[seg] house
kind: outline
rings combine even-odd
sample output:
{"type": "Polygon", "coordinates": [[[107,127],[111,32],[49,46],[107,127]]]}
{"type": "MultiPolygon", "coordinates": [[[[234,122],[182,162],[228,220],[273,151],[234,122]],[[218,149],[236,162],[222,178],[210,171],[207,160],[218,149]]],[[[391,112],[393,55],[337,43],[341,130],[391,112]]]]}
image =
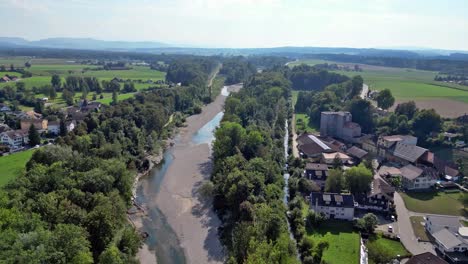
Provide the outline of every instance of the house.
{"type": "Polygon", "coordinates": [[[361,162],[368,154],[368,152],[362,149],[355,146],[354,146],[350,148],[345,152],[348,154],[356,160],[356,161],[361,162]]]}
{"type": "Polygon", "coordinates": [[[356,196],[356,201],[359,209],[372,210],[388,212],[393,204],[393,199],[395,188],[390,185],[385,181],[379,177],[375,177],[371,184],[371,190],[366,194],[356,196]]]}
{"type": "Polygon", "coordinates": [[[447,229],[452,232],[458,232],[458,230],[461,226],[459,217],[455,216],[441,215],[427,215],[425,218],[425,227],[426,229],[430,234],[434,234],[438,232],[443,229],[447,229]]]}
{"type": "Polygon", "coordinates": [[[392,166],[388,166],[382,165],[384,166],[381,166],[378,172],[378,173],[381,177],[386,178],[400,177],[401,175],[401,170],[398,168],[392,166]]]}
{"type": "Polygon", "coordinates": [[[355,205],[353,196],[349,194],[324,193],[312,192],[309,198],[310,208],[318,213],[322,213],[326,218],[331,219],[341,219],[351,221],[353,220],[354,216],[355,205]]]}
{"type": "Polygon", "coordinates": [[[0,134],[0,141],[1,143],[9,146],[10,148],[15,149],[22,147],[23,145],[28,143],[29,141],[28,135],[27,133],[20,130],[13,130],[11,131],[7,131],[0,134]]]}
{"type": "Polygon", "coordinates": [[[343,153],[339,152],[325,152],[323,153],[322,154],[322,161],[328,165],[333,165],[335,161],[336,157],[337,158],[341,161],[341,164],[347,164],[351,161],[351,157],[343,153]]]}
{"type": "Polygon", "coordinates": [[[60,133],[60,121],[50,121],[49,120],[47,129],[48,133],[49,133],[57,135],[60,133]]]}
{"type": "Polygon", "coordinates": [[[9,77],[5,76],[0,78],[0,83],[10,82],[11,80],[9,77]]]}
{"type": "Polygon", "coordinates": [[[90,112],[95,112],[99,110],[101,106],[101,103],[97,102],[88,102],[84,101],[81,107],[80,111],[85,113],[90,112]]]}
{"type": "Polygon", "coordinates": [[[26,131],[28,131],[32,125],[40,132],[47,130],[48,124],[48,120],[46,119],[33,119],[29,118],[31,119],[22,119],[20,122],[21,130],[26,131]]]}
{"type": "Polygon", "coordinates": [[[305,167],[304,176],[306,178],[310,180],[324,180],[327,178],[328,174],[328,167],[326,164],[314,163],[307,163],[305,167]]]}
{"type": "Polygon", "coordinates": [[[448,264],[448,262],[447,262],[441,258],[429,252],[426,252],[424,253],[412,256],[406,263],[407,264],[448,264]]]}
{"type": "Polygon", "coordinates": [[[297,138],[298,145],[298,149],[301,155],[302,156],[308,158],[319,158],[323,152],[333,152],[333,151],[330,146],[329,146],[324,142],[317,137],[311,134],[308,134],[304,133],[297,138]]]}
{"type": "Polygon", "coordinates": [[[328,176],[328,165],[319,163],[307,163],[304,172],[303,176],[308,179],[313,181],[320,187],[322,191],[325,189],[325,183],[326,179],[328,176]]]}
{"type": "Polygon", "coordinates": [[[448,258],[451,262],[456,263],[467,263],[468,259],[467,255],[468,247],[468,227],[460,227],[457,232],[453,232],[448,229],[442,229],[431,236],[434,238],[434,246],[443,256],[448,258]]]}
{"type": "Polygon", "coordinates": [[[366,137],[368,138],[363,138],[361,141],[361,145],[362,149],[366,151],[375,155],[379,154],[378,153],[378,149],[377,144],[374,139],[371,138],[373,137],[366,137]]]}
{"type": "Polygon", "coordinates": [[[404,189],[411,190],[417,190],[426,189],[430,188],[436,184],[437,178],[437,172],[433,168],[427,167],[417,167],[413,165],[409,164],[400,169],[402,178],[402,185],[404,189]]]}
{"type": "Polygon", "coordinates": [[[361,128],[359,124],[352,122],[352,116],[350,112],[339,111],[341,112],[321,112],[320,131],[320,135],[323,137],[329,136],[339,138],[348,141],[353,142],[357,142],[357,138],[361,137],[361,128]]]}

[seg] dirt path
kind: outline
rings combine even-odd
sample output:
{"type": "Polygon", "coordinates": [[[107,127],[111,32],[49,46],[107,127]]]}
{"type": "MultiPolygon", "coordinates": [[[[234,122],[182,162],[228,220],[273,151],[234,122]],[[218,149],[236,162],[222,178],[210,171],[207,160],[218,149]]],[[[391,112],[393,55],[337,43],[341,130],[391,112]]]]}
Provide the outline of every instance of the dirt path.
{"type": "Polygon", "coordinates": [[[296,124],[296,116],[297,115],[293,114],[292,121],[292,129],[291,127],[292,135],[292,151],[293,157],[298,158],[299,158],[299,152],[297,146],[298,145],[297,142],[296,124]]]}
{"type": "MultiPolygon", "coordinates": [[[[225,259],[222,245],[219,240],[217,231],[220,221],[211,208],[211,202],[203,202],[198,199],[197,189],[204,180],[209,178],[212,167],[210,146],[206,144],[196,145],[192,143],[192,137],[196,132],[223,110],[224,103],[226,96],[219,95],[214,102],[204,107],[201,114],[187,118],[187,126],[180,131],[179,138],[173,148],[174,160],[168,169],[162,182],[160,191],[154,202],[157,203],[162,212],[166,217],[170,225],[177,235],[186,257],[188,263],[223,263],[225,259]]],[[[230,91],[237,91],[241,86],[230,86],[230,91]]]]}

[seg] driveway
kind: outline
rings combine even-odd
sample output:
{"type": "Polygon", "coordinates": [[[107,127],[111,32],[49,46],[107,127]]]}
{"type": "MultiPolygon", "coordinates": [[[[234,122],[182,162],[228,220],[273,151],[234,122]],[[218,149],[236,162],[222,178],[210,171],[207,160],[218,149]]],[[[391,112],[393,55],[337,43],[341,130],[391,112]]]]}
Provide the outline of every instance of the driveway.
{"type": "Polygon", "coordinates": [[[395,192],[394,197],[394,202],[396,207],[396,211],[398,216],[398,225],[400,240],[409,252],[410,251],[413,255],[420,254],[426,252],[430,252],[435,254],[432,244],[424,242],[418,242],[414,234],[412,226],[410,220],[410,216],[412,215],[406,208],[403,200],[399,193],[395,192]]]}

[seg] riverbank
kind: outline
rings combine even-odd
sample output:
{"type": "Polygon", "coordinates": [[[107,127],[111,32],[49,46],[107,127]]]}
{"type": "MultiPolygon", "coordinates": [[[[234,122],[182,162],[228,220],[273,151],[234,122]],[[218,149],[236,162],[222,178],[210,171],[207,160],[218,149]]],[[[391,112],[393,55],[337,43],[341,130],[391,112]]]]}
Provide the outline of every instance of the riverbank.
{"type": "MultiPolygon", "coordinates": [[[[211,151],[208,142],[197,144],[193,143],[193,138],[202,127],[222,112],[227,93],[222,93],[211,104],[204,106],[201,114],[188,117],[186,121],[186,127],[180,128],[175,144],[169,149],[172,159],[159,186],[159,190],[154,197],[147,196],[145,207],[152,208],[158,207],[177,237],[178,242],[184,251],[185,258],[187,263],[222,263],[224,259],[223,248],[219,240],[217,231],[220,221],[212,210],[210,202],[203,202],[198,199],[197,190],[202,181],[210,177],[211,169],[211,151]]],[[[156,263],[147,256],[156,254],[146,247],[141,249],[138,255],[141,263],[156,263]]],[[[145,194],[154,193],[154,185],[140,186],[145,194]]],[[[228,91],[238,91],[242,86],[229,86],[228,91]]]]}

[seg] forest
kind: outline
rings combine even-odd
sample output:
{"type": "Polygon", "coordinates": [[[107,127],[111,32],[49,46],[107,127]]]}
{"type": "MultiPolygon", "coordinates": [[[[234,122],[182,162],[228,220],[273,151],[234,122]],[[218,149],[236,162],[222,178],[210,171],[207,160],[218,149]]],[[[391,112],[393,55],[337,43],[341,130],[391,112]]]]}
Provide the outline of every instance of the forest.
{"type": "Polygon", "coordinates": [[[215,141],[213,145],[214,168],[211,180],[214,185],[214,208],[223,221],[223,226],[221,232],[221,240],[228,250],[229,256],[227,263],[298,263],[295,242],[289,238],[286,215],[286,208],[282,200],[284,183],[282,175],[282,165],[284,161],[284,154],[283,137],[286,132],[285,125],[290,108],[288,102],[291,84],[280,72],[268,72],[258,73],[248,79],[240,92],[229,97],[225,105],[225,114],[221,124],[215,133],[215,141]]]}
{"type": "MultiPolygon", "coordinates": [[[[96,113],[91,113],[71,132],[61,134],[54,145],[38,149],[27,164],[24,174],[8,184],[0,192],[0,262],[7,263],[137,263],[134,257],[141,243],[140,237],[126,219],[126,212],[131,203],[132,187],[135,173],[143,171],[149,167],[148,155],[158,154],[172,127],[181,124],[185,115],[194,113],[194,109],[200,106],[207,95],[206,83],[190,82],[190,87],[181,86],[170,89],[155,89],[139,93],[134,98],[119,102],[96,113]],[[166,126],[171,114],[175,114],[173,124],[166,126]]],[[[184,70],[206,76],[208,68],[185,66],[184,70]]],[[[70,80],[70,86],[76,81],[70,80]]]]}

